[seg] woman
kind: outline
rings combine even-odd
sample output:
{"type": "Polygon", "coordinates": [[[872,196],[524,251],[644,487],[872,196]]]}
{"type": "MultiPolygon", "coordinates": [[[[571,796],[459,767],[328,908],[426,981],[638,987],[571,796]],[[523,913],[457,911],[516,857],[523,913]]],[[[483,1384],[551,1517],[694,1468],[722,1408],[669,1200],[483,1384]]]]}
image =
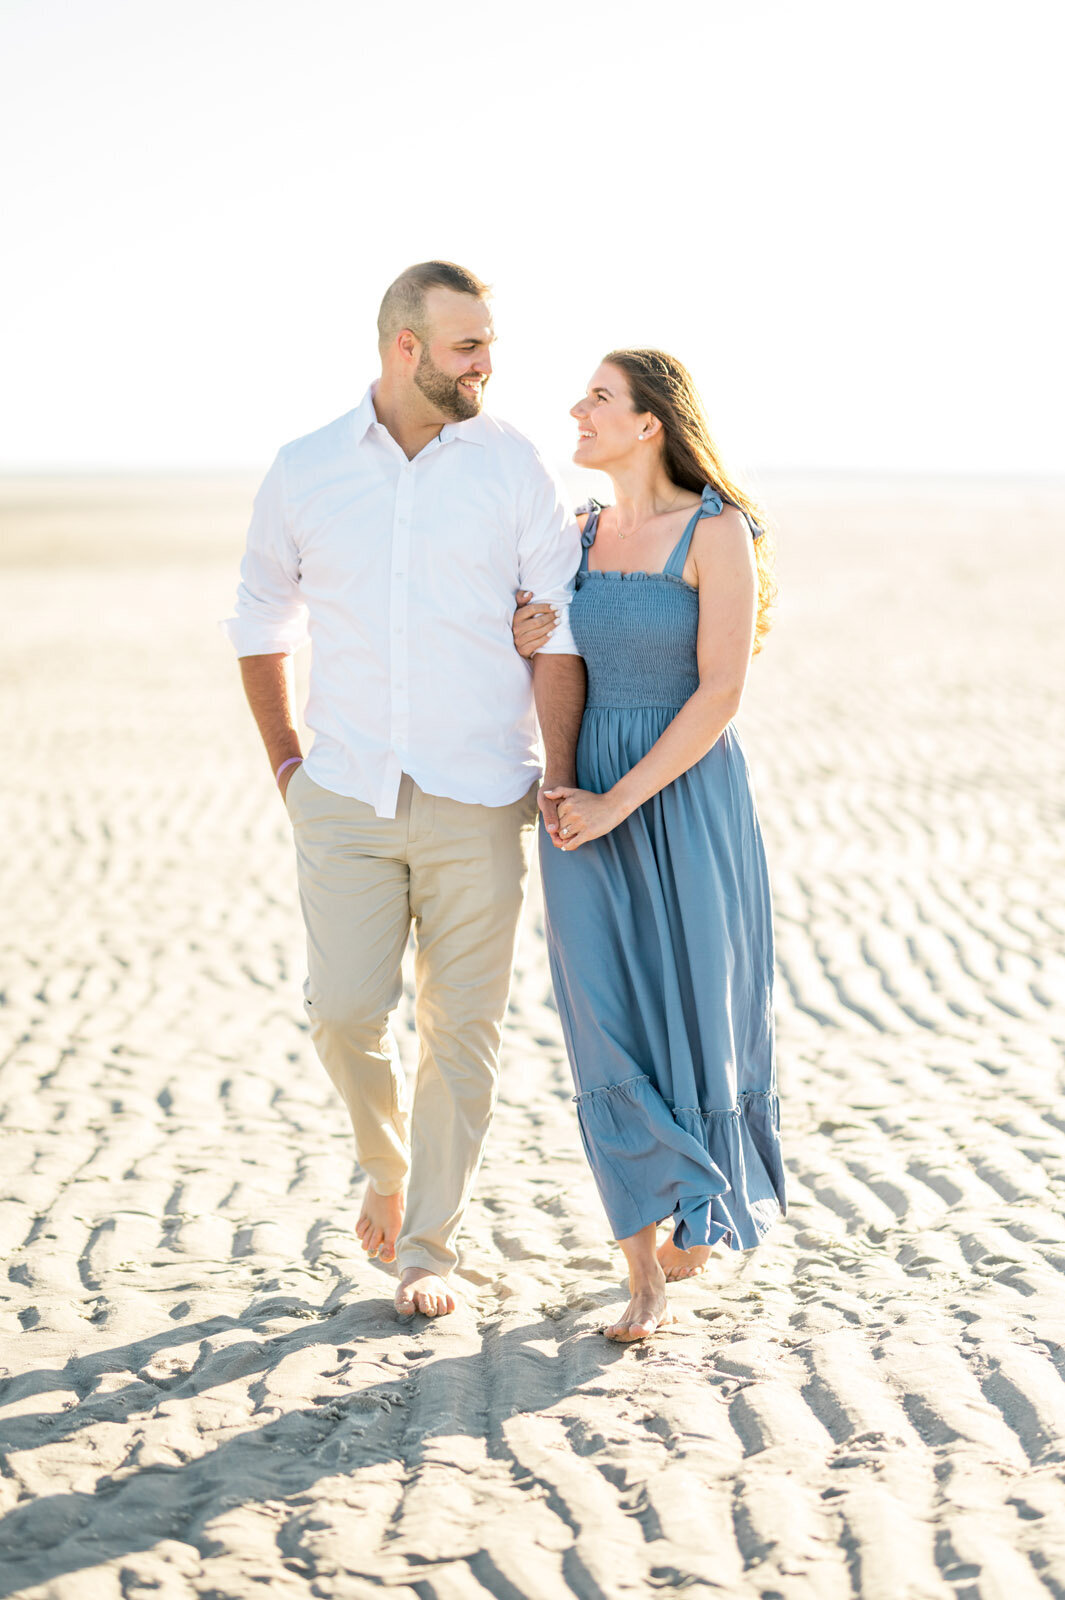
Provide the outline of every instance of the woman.
{"type": "MultiPolygon", "coordinates": [[[[656,350],[617,350],[606,357],[571,413],[580,429],[574,462],[610,475],[615,504],[590,503],[582,522],[583,556],[569,617],[588,671],[588,693],[577,753],[577,787],[554,789],[559,829],[542,837],[541,860],[552,979],[573,1072],[582,1139],[611,1225],[628,1262],[631,1300],[607,1336],[624,1341],[646,1337],[671,1320],[665,1284],[698,1271],[717,1242],[738,1250],[756,1245],[786,1206],[775,1077],[772,1004],[773,942],[768,875],[748,769],[731,720],[738,710],[748,664],[766,629],[773,592],[770,543],[749,500],[724,474],[690,375],[678,360],[656,350]],[[657,1223],[670,1220],[673,1236],[656,1251],[657,1223]]],[[[515,644],[528,657],[550,635],[554,613],[534,604],[515,615],[515,644]]]]}

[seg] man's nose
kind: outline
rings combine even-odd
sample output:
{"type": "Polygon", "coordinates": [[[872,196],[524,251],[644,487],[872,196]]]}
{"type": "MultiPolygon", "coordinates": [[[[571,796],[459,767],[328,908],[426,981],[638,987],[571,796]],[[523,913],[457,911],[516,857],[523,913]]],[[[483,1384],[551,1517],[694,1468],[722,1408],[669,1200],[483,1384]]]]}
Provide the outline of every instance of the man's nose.
{"type": "Polygon", "coordinates": [[[473,364],[473,369],[487,377],[491,375],[493,369],[490,353],[486,352],[483,356],[478,357],[473,364]]]}

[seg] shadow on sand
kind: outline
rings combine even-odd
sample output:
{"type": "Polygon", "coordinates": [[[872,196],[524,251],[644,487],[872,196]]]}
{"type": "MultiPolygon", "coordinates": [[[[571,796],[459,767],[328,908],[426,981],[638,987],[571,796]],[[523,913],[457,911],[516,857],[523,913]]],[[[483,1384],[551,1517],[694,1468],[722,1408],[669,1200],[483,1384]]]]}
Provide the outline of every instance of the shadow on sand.
{"type": "Polygon", "coordinates": [[[174,1428],[179,1464],[137,1465],[135,1459],[97,1481],[93,1491],[49,1495],[19,1504],[0,1521],[0,1597],[176,1538],[208,1558],[220,1549],[205,1525],[222,1511],[263,1501],[299,1501],[322,1478],[388,1463],[415,1470],[429,1440],[458,1433],[483,1439],[489,1456],[510,1460],[502,1435],[502,1417],[548,1408],[625,1356],[625,1350],[582,1328],[566,1337],[564,1327],[549,1319],[511,1331],[483,1323],[478,1350],[448,1357],[447,1344],[471,1332],[468,1313],[460,1323],[399,1322],[389,1302],[373,1299],[351,1304],[314,1306],[286,1296],[236,1317],[221,1316],[175,1327],[150,1338],[72,1359],[65,1367],[12,1376],[0,1382],[0,1403],[60,1389],[84,1396],[70,1410],[19,1415],[0,1422],[0,1451],[18,1451],[71,1438],[86,1427],[105,1422],[134,1424],[173,1402],[188,1401],[240,1378],[258,1408],[267,1397],[264,1385],[256,1396],[256,1375],[264,1379],[292,1354],[313,1346],[335,1346],[335,1366],[319,1374],[318,1382],[337,1378],[360,1354],[373,1356],[375,1342],[401,1340],[408,1367],[391,1379],[320,1397],[211,1447],[204,1434],[205,1453],[179,1462],[188,1427],[174,1428]],[[222,1349],[204,1352],[191,1371],[150,1381],[139,1378],[108,1394],[91,1394],[102,1374],[139,1372],[169,1349],[237,1330],[252,1331],[286,1316],[307,1319],[290,1332],[228,1343],[222,1349]],[[507,1395],[494,1404],[502,1373],[509,1374],[507,1395]],[[559,1344],[558,1357],[543,1353],[546,1341],[559,1344]]]}

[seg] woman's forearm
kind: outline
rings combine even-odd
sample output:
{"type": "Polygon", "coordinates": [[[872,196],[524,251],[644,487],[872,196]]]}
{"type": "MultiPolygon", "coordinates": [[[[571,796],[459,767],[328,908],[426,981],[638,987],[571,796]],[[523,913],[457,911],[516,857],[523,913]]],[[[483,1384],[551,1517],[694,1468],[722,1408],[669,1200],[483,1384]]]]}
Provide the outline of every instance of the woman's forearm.
{"type": "Polygon", "coordinates": [[[627,816],[703,758],[715,744],[739,708],[740,694],[734,690],[719,690],[708,686],[699,688],[684,705],[648,752],[609,792],[622,809],[623,816],[627,816]]]}

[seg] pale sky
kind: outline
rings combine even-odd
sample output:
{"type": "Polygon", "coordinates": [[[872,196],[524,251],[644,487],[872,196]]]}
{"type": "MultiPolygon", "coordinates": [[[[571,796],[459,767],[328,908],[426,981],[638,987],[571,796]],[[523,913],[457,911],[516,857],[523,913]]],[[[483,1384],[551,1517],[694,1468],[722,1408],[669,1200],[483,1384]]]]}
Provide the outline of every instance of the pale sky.
{"type": "Polygon", "coordinates": [[[657,0],[451,0],[0,0],[0,466],[7,470],[266,466],[278,446],[353,407],[375,372],[374,318],[383,288],[408,263],[437,255],[461,261],[494,285],[498,344],[487,406],[530,432],[556,464],[573,448],[568,408],[609,346],[656,343],[693,368],[726,458],[742,468],[1045,472],[1063,470],[1062,58],[1065,28],[1060,0],[657,0]]]}

